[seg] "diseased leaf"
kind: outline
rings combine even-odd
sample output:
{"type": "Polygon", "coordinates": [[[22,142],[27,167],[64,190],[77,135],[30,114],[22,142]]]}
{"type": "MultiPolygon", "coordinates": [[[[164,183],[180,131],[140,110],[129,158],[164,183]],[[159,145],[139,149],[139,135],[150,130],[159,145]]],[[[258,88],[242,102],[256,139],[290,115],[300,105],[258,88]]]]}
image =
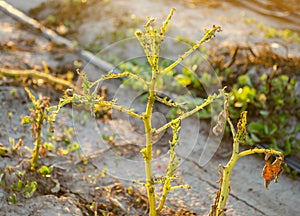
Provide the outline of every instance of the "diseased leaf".
{"type": "Polygon", "coordinates": [[[245,144],[247,133],[246,126],[247,128],[247,111],[243,111],[240,116],[240,119],[237,125],[237,129],[238,129],[235,139],[237,139],[240,143],[245,144]]]}
{"type": "MultiPolygon", "coordinates": [[[[282,162],[282,158],[281,157],[277,157],[273,163],[272,163],[268,160],[267,160],[265,165],[263,169],[262,176],[265,180],[265,184],[264,184],[266,189],[268,189],[268,186],[273,179],[274,179],[274,182],[277,183],[278,178],[282,171],[282,167],[281,166],[282,162]]],[[[268,156],[267,158],[268,159],[268,156]]]]}

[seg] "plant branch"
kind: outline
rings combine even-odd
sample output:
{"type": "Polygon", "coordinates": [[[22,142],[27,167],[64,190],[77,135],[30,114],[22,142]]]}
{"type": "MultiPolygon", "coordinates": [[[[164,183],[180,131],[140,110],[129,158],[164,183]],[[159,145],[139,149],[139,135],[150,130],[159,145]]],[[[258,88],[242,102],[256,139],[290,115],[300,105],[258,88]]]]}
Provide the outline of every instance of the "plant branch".
{"type": "Polygon", "coordinates": [[[175,102],[171,99],[168,100],[167,97],[162,98],[156,95],[155,98],[155,100],[168,106],[173,107],[184,109],[188,109],[185,107],[184,108],[184,104],[187,104],[185,103],[177,103],[175,102]]]}
{"type": "MultiPolygon", "coordinates": [[[[105,80],[112,79],[117,79],[123,77],[129,77],[134,79],[140,82],[141,83],[142,83],[149,88],[149,84],[142,78],[128,71],[123,72],[118,74],[116,74],[111,71],[109,72],[108,73],[108,74],[102,76],[102,77],[91,84],[91,87],[95,86],[97,83],[97,85],[101,82],[105,80]]],[[[96,87],[95,91],[97,89],[96,87]]]]}
{"type": "Polygon", "coordinates": [[[66,80],[59,78],[56,77],[46,73],[35,70],[20,70],[14,69],[0,68],[0,74],[1,74],[5,76],[16,77],[32,77],[36,78],[43,79],[52,83],[58,84],[69,88],[74,88],[75,86],[70,82],[66,80]]]}
{"type": "Polygon", "coordinates": [[[203,104],[197,106],[193,109],[192,110],[185,113],[184,113],[178,117],[176,119],[172,120],[161,127],[157,129],[154,130],[154,133],[157,134],[161,133],[163,131],[168,128],[173,124],[179,121],[185,120],[184,119],[189,117],[199,111],[203,109],[214,101],[222,96],[223,96],[224,89],[222,89],[218,95],[216,94],[213,95],[208,97],[203,104]]]}
{"type": "Polygon", "coordinates": [[[178,136],[180,129],[180,123],[179,121],[177,122],[171,126],[173,131],[173,134],[172,141],[169,142],[170,146],[169,155],[169,161],[168,165],[167,172],[164,178],[165,178],[163,189],[162,198],[161,196],[159,204],[156,210],[158,214],[163,208],[167,197],[167,196],[170,190],[173,190],[177,188],[191,188],[188,186],[181,186],[183,185],[175,186],[171,187],[171,180],[175,178],[174,173],[178,167],[179,161],[179,160],[175,151],[175,147],[177,146],[179,140],[179,136],[178,136]]]}
{"type": "Polygon", "coordinates": [[[186,52],[181,56],[173,63],[166,68],[161,71],[161,73],[165,73],[170,71],[171,70],[179,64],[192,53],[200,47],[203,43],[208,41],[212,38],[214,37],[216,32],[220,32],[221,31],[221,27],[213,25],[211,29],[207,30],[202,38],[198,43],[193,46],[186,52]]]}
{"type": "MultiPolygon", "coordinates": [[[[275,166],[279,169],[277,166],[280,166],[281,162],[283,159],[283,155],[281,152],[271,149],[260,149],[256,148],[243,151],[239,153],[239,144],[245,142],[246,134],[247,134],[246,130],[247,120],[247,113],[245,110],[241,115],[240,119],[237,125],[237,132],[235,131],[228,114],[227,117],[227,122],[229,123],[230,127],[233,137],[233,148],[231,157],[228,163],[223,167],[223,171],[220,177],[220,188],[215,199],[218,201],[216,208],[214,204],[211,208],[210,216],[214,211],[216,216],[223,216],[225,212],[225,208],[227,200],[230,190],[230,179],[231,173],[233,169],[239,158],[245,156],[253,154],[262,153],[268,155],[277,154],[280,158],[280,164],[275,166]]],[[[276,174],[277,179],[279,174],[276,174]]],[[[226,105],[228,103],[225,101],[226,105]]]]}
{"type": "Polygon", "coordinates": [[[253,154],[263,154],[261,153],[266,154],[277,155],[282,158],[284,157],[282,152],[272,149],[257,148],[253,148],[253,149],[246,150],[239,153],[239,157],[242,157],[253,154]]]}
{"type": "Polygon", "coordinates": [[[101,106],[107,107],[111,107],[111,108],[121,112],[126,113],[132,116],[141,120],[143,120],[143,116],[140,115],[134,112],[133,109],[128,109],[122,106],[114,104],[113,101],[102,101],[100,100],[97,104],[101,106]]]}

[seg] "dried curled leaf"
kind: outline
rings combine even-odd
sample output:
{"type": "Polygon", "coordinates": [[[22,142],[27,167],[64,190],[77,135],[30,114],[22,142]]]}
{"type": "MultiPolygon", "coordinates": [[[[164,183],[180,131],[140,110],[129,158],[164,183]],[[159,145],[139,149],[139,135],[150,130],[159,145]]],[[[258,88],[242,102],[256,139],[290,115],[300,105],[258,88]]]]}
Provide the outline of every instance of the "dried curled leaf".
{"type": "Polygon", "coordinates": [[[246,128],[247,126],[247,111],[243,111],[240,116],[240,119],[237,125],[237,129],[238,129],[236,136],[234,139],[237,139],[241,144],[245,144],[246,140],[247,132],[246,128]]]}
{"type": "Polygon", "coordinates": [[[227,109],[228,105],[228,94],[225,94],[224,108],[223,109],[220,113],[218,117],[218,121],[216,125],[215,125],[213,129],[213,133],[217,136],[218,136],[223,132],[227,118],[228,118],[229,114],[227,109]]]}
{"type": "MultiPolygon", "coordinates": [[[[281,157],[277,157],[273,163],[269,162],[271,161],[266,160],[266,163],[263,169],[262,176],[265,180],[265,188],[268,189],[268,186],[273,179],[274,179],[274,182],[277,183],[278,178],[282,171],[282,166],[281,168],[282,163],[282,159],[281,157]]],[[[268,159],[268,158],[269,157],[265,158],[268,159]]]]}
{"type": "Polygon", "coordinates": [[[218,136],[223,132],[225,124],[226,118],[225,112],[222,110],[219,115],[218,117],[218,121],[216,125],[214,126],[213,131],[214,135],[218,136]]]}

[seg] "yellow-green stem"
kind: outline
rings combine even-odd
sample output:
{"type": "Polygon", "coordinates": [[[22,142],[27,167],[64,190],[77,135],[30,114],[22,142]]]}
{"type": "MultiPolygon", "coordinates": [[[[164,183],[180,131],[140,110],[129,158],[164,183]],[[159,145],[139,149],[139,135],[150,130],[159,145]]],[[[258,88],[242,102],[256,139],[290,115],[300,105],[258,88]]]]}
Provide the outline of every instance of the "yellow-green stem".
{"type": "Polygon", "coordinates": [[[180,121],[184,120],[184,119],[189,117],[201,110],[203,109],[214,101],[218,98],[222,97],[223,95],[224,89],[222,89],[218,95],[215,94],[207,98],[203,104],[197,106],[193,109],[185,113],[184,113],[175,119],[172,120],[167,123],[161,127],[155,130],[154,133],[157,134],[161,133],[163,131],[168,128],[173,124],[180,121]]]}
{"type": "Polygon", "coordinates": [[[133,110],[127,109],[125,107],[117,105],[112,103],[112,101],[104,101],[101,100],[97,101],[100,106],[108,107],[112,107],[111,108],[124,113],[128,113],[127,114],[132,116],[141,120],[143,120],[143,116],[140,115],[134,112],[133,110]]]}
{"type": "Polygon", "coordinates": [[[204,42],[208,41],[213,37],[215,36],[215,33],[221,31],[221,28],[217,26],[213,26],[212,29],[206,31],[205,35],[201,38],[201,40],[197,42],[194,46],[187,51],[181,56],[173,63],[166,68],[161,71],[161,73],[166,73],[173,69],[174,68],[179,64],[192,53],[200,47],[204,42]]]}
{"type": "Polygon", "coordinates": [[[38,164],[39,154],[40,148],[42,144],[41,139],[42,127],[44,119],[44,114],[42,110],[39,110],[40,114],[39,112],[40,117],[37,123],[36,128],[37,137],[36,138],[36,144],[33,152],[33,156],[31,161],[31,165],[33,169],[37,168],[38,164]]]}
{"type": "MultiPolygon", "coordinates": [[[[155,211],[156,206],[155,201],[155,197],[154,184],[151,179],[152,175],[152,136],[151,123],[151,119],[149,115],[148,118],[145,114],[143,122],[144,121],[146,137],[146,150],[144,158],[145,162],[146,182],[147,191],[148,195],[149,206],[150,212],[149,216],[156,216],[156,209],[155,211]]],[[[149,99],[148,104],[150,104],[151,99],[149,99]]],[[[151,109],[152,111],[152,106],[149,110],[151,109]]]]}
{"type": "Polygon", "coordinates": [[[253,154],[262,154],[262,153],[266,154],[277,155],[281,157],[282,158],[284,157],[282,153],[282,152],[274,150],[274,149],[253,148],[253,149],[246,150],[239,153],[239,157],[241,157],[253,154]]]}
{"type": "MultiPolygon", "coordinates": [[[[283,154],[281,152],[271,149],[262,149],[256,148],[243,151],[239,153],[238,152],[237,150],[239,146],[239,144],[237,140],[235,140],[233,146],[234,146],[232,155],[229,162],[227,164],[223,169],[222,183],[220,195],[219,200],[217,207],[216,216],[223,216],[225,211],[226,202],[230,191],[230,176],[233,169],[236,163],[240,157],[242,157],[253,154],[263,154],[261,153],[268,154],[274,154],[278,155],[283,158],[283,154]]],[[[229,123],[231,123],[230,120],[229,123]]]]}
{"type": "Polygon", "coordinates": [[[170,190],[171,185],[170,184],[170,179],[166,179],[163,189],[162,197],[160,198],[160,202],[156,210],[158,213],[162,210],[167,197],[168,193],[170,190]]]}
{"type": "MultiPolygon", "coordinates": [[[[240,156],[239,155],[238,153],[233,150],[232,156],[227,164],[223,169],[223,173],[221,181],[222,181],[222,183],[219,200],[217,207],[216,214],[216,216],[223,216],[224,214],[226,203],[230,190],[230,176],[233,169],[240,156]]],[[[235,144],[238,145],[238,144],[239,143],[235,144]]]]}
{"type": "Polygon", "coordinates": [[[156,211],[155,192],[154,183],[151,178],[152,176],[152,141],[153,131],[151,123],[151,119],[152,115],[153,107],[155,100],[155,87],[158,70],[154,69],[152,71],[152,78],[149,93],[148,101],[145,113],[144,112],[143,120],[145,128],[146,140],[146,148],[144,154],[145,165],[146,177],[146,184],[148,196],[149,206],[150,213],[148,214],[151,216],[155,216],[157,215],[156,211]]]}
{"type": "Polygon", "coordinates": [[[66,80],[59,78],[56,77],[49,74],[34,70],[20,70],[14,69],[0,68],[0,74],[2,74],[6,76],[17,77],[21,76],[22,77],[31,77],[43,79],[53,83],[57,84],[70,88],[75,88],[75,86],[70,82],[66,80]]]}

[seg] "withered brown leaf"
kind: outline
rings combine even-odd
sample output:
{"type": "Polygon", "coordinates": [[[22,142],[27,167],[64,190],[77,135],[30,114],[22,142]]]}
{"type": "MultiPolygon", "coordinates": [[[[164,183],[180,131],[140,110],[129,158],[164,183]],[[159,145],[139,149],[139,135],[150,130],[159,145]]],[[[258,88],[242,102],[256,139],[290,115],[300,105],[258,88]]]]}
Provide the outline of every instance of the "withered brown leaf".
{"type": "Polygon", "coordinates": [[[264,184],[266,189],[268,189],[268,186],[273,179],[274,179],[274,182],[277,183],[278,178],[282,171],[282,167],[281,166],[282,162],[282,158],[280,157],[276,157],[275,161],[272,163],[268,160],[267,160],[265,165],[263,169],[262,176],[265,180],[265,184],[264,184]]]}

